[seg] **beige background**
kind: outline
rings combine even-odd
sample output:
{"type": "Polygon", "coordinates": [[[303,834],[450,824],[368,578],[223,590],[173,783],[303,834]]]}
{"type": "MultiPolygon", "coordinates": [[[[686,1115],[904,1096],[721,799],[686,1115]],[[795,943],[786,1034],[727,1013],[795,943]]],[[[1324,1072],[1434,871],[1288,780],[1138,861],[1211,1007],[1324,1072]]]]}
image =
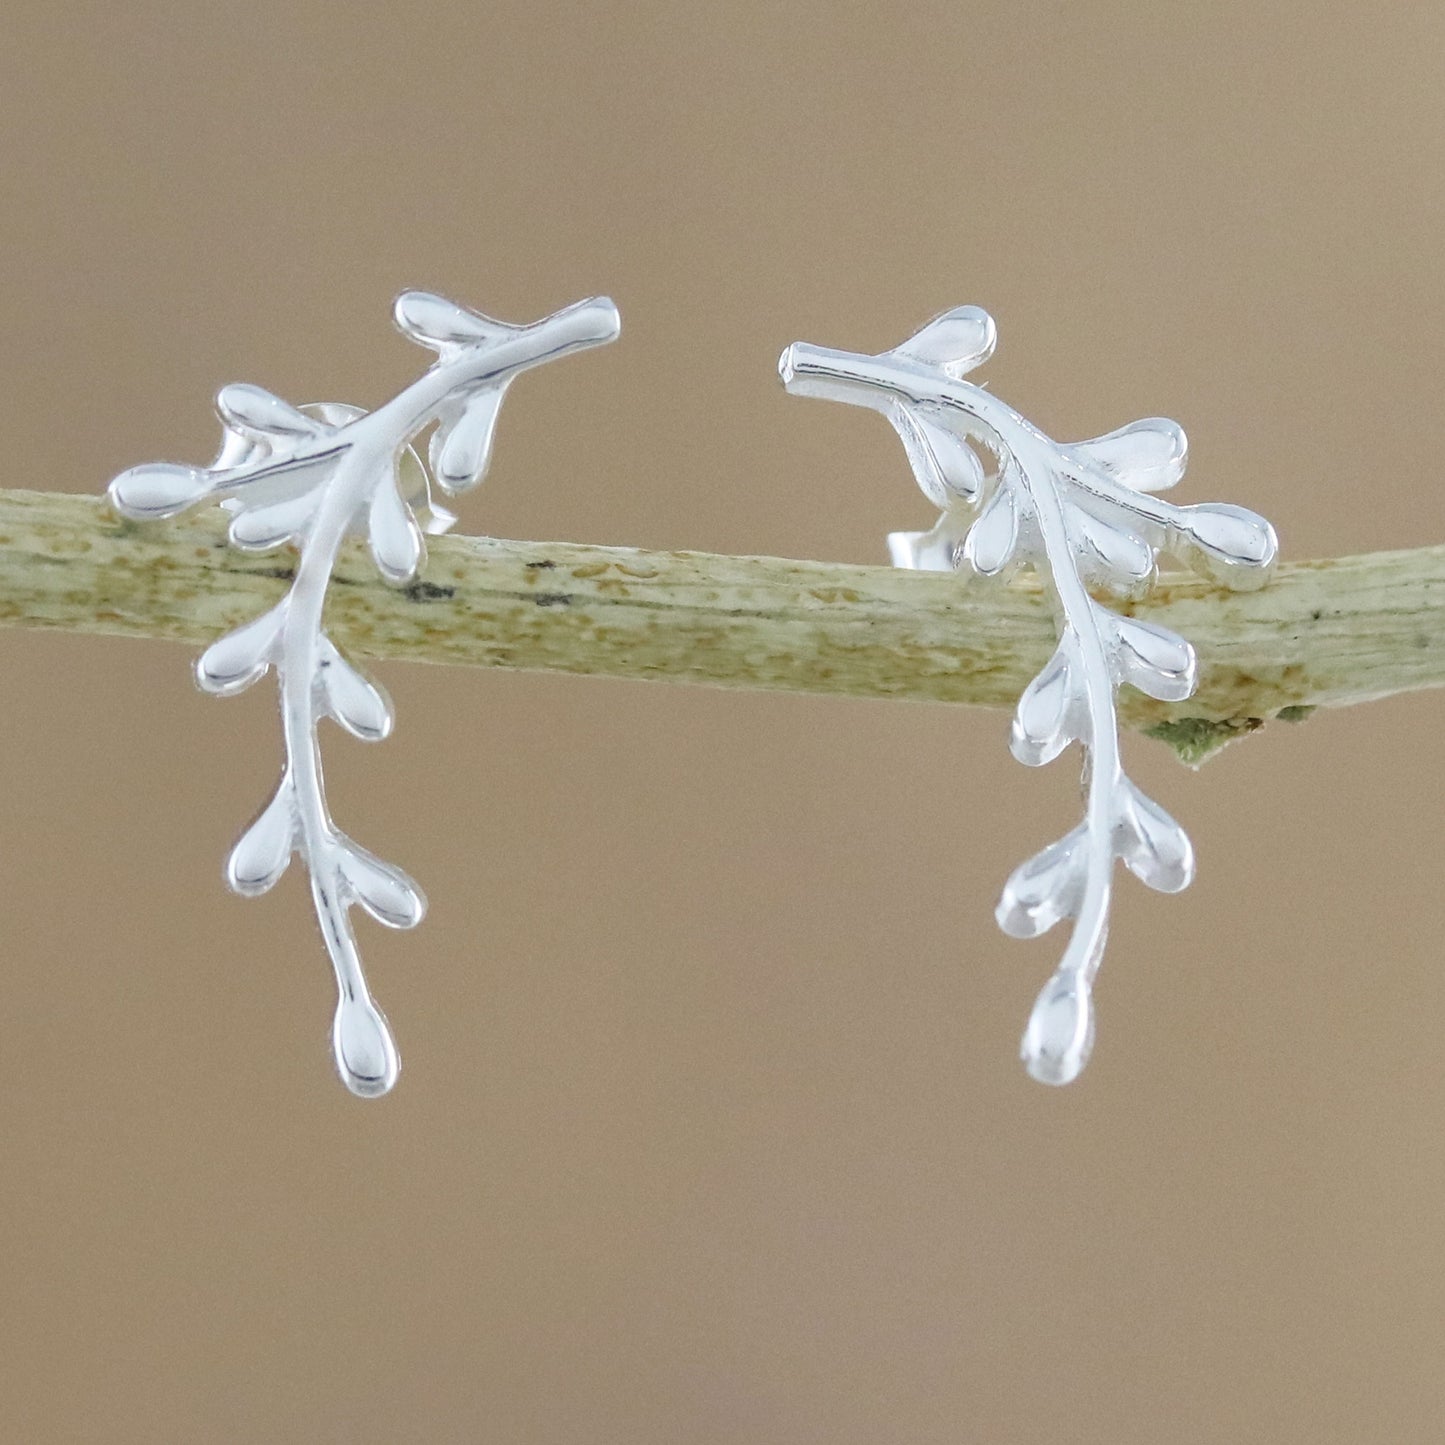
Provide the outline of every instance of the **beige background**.
{"type": "MultiPolygon", "coordinates": [[[[1416,696],[1272,731],[1192,775],[1138,739],[1132,765],[1196,838],[1200,881],[1178,900],[1122,883],[1091,1072],[1066,1093],[1031,1085],[1013,1057],[1022,1020],[1062,941],[1018,945],[995,933],[990,910],[1007,869],[1075,818],[1074,770],[1014,766],[1000,714],[392,666],[399,730],[381,749],[327,739],[333,801],[344,825],[425,883],[433,915],[411,936],[360,925],[373,979],[407,1059],[395,1096],[361,1105],[330,1076],[331,980],[298,878],[254,904],[224,894],[219,862],[276,773],[278,741],[268,689],[222,704],[192,692],[179,648],[6,633],[1,698],[0,1437],[28,1441],[830,1442],[1430,1442],[1445,1429],[1445,976],[1439,697],[1416,696]]],[[[1002,328],[989,384],[1057,434],[1092,434],[1150,412],[1178,416],[1193,441],[1184,494],[1260,507],[1295,557],[1445,540],[1438,458],[1445,339],[1445,12],[1435,5],[997,4],[66,4],[10,5],[0,46],[0,412],[11,483],[90,491],[134,461],[210,455],[214,388],[248,378],[294,398],[378,402],[423,361],[387,325],[392,294],[423,284],[518,321],[605,289],[624,312],[622,343],[527,378],[508,400],[492,480],[462,508],[467,531],[870,561],[888,529],[925,518],[895,439],[876,417],[783,395],[774,357],[793,338],[881,350],[946,304],[987,304],[1002,328]]]]}

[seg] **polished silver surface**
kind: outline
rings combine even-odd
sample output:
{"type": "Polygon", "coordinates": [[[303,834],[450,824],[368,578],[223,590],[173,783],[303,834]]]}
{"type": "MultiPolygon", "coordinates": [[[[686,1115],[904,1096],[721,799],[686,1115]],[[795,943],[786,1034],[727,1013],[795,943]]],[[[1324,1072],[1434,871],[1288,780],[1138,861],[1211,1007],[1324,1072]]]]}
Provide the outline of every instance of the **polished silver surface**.
{"type": "Polygon", "coordinates": [[[290,545],[300,553],[292,586],[279,605],[214,642],[197,661],[195,675],[201,689],[222,696],[242,692],[275,666],[278,676],[285,758],[278,789],[232,850],[224,872],[230,888],[249,897],[271,889],[298,853],[308,870],[315,909],[339,987],[332,1046],[344,1082],[355,1095],[386,1094],[397,1078],[399,1060],[387,1023],[368,992],[348,912],[356,903],[387,927],[413,928],[425,914],[425,898],[410,877],[363,848],[334,825],[326,801],[316,728],[328,716],[359,739],[380,741],[392,730],[392,707],[384,691],[341,655],[322,630],[323,605],[339,546],[348,535],[364,535],[379,573],[398,587],[413,581],[425,563],[424,531],[443,532],[455,518],[432,503],[427,474],[410,443],[435,422],[428,449],[433,479],[453,495],[475,486],[487,471],[496,416],[506,387],[516,375],[546,361],[615,340],[621,322],[608,298],[585,300],[526,327],[503,324],[425,292],[406,292],[395,303],[395,322],[410,339],[437,352],[437,361],[423,376],[371,414],[338,403],[299,409],[254,385],[223,387],[215,403],[225,429],[220,454],[209,469],[155,462],[130,469],[111,481],[107,495],[119,514],[139,520],[161,519],[214,499],[233,514],[229,532],[232,545],[261,553],[290,545]]]}
{"type": "Polygon", "coordinates": [[[788,391],[874,408],[898,430],[921,490],[940,510],[939,522],[926,533],[892,533],[888,542],[895,566],[944,571],[965,568],[989,578],[1030,566],[1056,597],[1059,647],[1019,700],[1010,737],[1014,756],[1033,767],[1049,762],[1075,741],[1085,750],[1086,814],[1077,827],[1013,871],[995,912],[1001,929],[1018,938],[1036,937],[1066,918],[1075,923],[1064,957],[1037,1000],[1023,1037],[1021,1055],[1032,1077],[1053,1085],[1074,1081],[1087,1062],[1094,1038],[1093,987],[1107,936],[1114,860],[1119,857],[1145,884],[1163,892],[1181,891],[1193,876],[1193,848],[1180,826],[1130,781],[1121,767],[1114,693],[1125,682],[1160,700],[1180,701],[1195,688],[1196,660],[1190,643],[1160,626],[1123,615],[1095,599],[1094,592],[1136,598],[1148,590],[1163,552],[1235,589],[1264,584],[1278,552],[1274,530],[1261,516],[1229,504],[1171,505],[1151,495],[1175,485],[1186,468],[1186,436],[1175,422],[1151,417],[1088,441],[1060,445],[966,376],[993,354],[997,335],[992,317],[975,306],[944,312],[894,350],[873,357],[797,343],[783,351],[779,369],[788,391]]]}

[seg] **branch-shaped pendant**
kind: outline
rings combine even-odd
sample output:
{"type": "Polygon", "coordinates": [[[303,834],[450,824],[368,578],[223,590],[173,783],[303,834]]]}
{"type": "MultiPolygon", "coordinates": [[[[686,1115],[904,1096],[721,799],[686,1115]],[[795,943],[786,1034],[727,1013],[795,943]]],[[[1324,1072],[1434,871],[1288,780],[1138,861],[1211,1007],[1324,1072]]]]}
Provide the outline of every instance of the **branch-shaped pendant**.
{"type": "Polygon", "coordinates": [[[1107,935],[1114,859],[1120,858],[1147,886],[1177,892],[1192,880],[1193,848],[1180,826],[1131,782],[1121,769],[1114,694],[1121,682],[1171,703],[1189,697],[1196,683],[1196,656],[1188,641],[1159,626],[1110,610],[1089,589],[1135,598],[1149,589],[1161,551],[1236,589],[1264,583],[1277,553],[1276,534],[1265,519],[1231,504],[1172,506],[1151,495],[1175,485],[1186,467],[1186,437],[1176,422],[1152,417],[1082,443],[1057,444],[1007,405],[964,378],[996,348],[995,323],[981,308],[963,307],[942,314],[893,351],[870,357],[797,343],[783,351],[779,368],[788,391],[870,407],[886,414],[902,440],[920,488],[942,513],[931,531],[889,536],[895,566],[942,571],[964,568],[992,578],[1028,565],[1053,592],[1059,623],[1058,649],[1020,698],[1012,728],[1011,750],[1022,763],[1042,766],[1077,740],[1086,752],[1086,816],[1075,829],[1014,870],[997,905],[998,925],[1013,937],[1034,938],[1067,917],[1075,926],[1064,957],[1034,1006],[1022,1043],[1022,1057],[1034,1079],[1059,1085],[1073,1081],[1088,1061],[1094,1034],[1092,990],[1107,935]]]}
{"type": "Polygon", "coordinates": [[[620,325],[616,307],[605,297],[582,301],[528,327],[503,324],[428,293],[408,291],[396,302],[395,321],[405,336],[437,352],[437,361],[423,376],[373,413],[335,404],[299,409],[255,386],[229,384],[216,398],[225,439],[210,469],[159,463],[135,467],[112,480],[107,496],[118,513],[140,521],[167,518],[213,498],[232,513],[229,538],[239,548],[263,552],[290,545],[300,552],[292,586],[280,604],[213,643],[196,662],[196,678],[202,690],[224,696],[245,690],[274,666],[278,674],[285,756],[279,788],[230,853],[224,876],[234,892],[253,897],[272,888],[298,852],[309,872],[314,905],[340,990],[332,1038],[337,1067],[351,1092],[369,1097],[385,1094],[395,1082],[400,1063],[387,1025],[366,986],[348,911],[356,904],[390,928],[412,928],[424,917],[425,898],[412,880],[337,829],[325,800],[317,727],[328,716],[356,737],[373,742],[390,734],[391,703],[380,687],[343,657],[321,629],[324,600],[339,547],[350,534],[364,534],[381,576],[398,587],[412,581],[424,563],[423,531],[443,532],[455,518],[431,504],[427,473],[409,444],[434,422],[428,456],[436,483],[452,495],[476,486],[487,470],[499,404],[512,377],[544,362],[616,339],[620,325]]]}

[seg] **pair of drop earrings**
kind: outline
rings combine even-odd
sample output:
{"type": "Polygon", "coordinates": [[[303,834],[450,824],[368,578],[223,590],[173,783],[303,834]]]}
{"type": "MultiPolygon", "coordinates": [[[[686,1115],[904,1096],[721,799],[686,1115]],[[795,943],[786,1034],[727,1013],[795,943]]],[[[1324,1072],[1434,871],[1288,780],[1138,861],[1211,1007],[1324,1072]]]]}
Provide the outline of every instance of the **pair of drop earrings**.
{"type": "MultiPolygon", "coordinates": [[[[1106,940],[1115,859],[1160,892],[1180,891],[1193,878],[1193,849],[1180,826],[1130,781],[1121,768],[1114,693],[1125,682],[1162,701],[1183,701],[1196,687],[1194,648],[1175,632],[1109,608],[1095,594],[1137,597],[1149,588],[1162,552],[1235,589],[1265,583],[1278,547],[1266,520],[1232,504],[1172,505],[1154,495],[1177,483],[1186,467],[1186,437],[1175,422],[1152,417],[1082,443],[1058,444],[967,376],[995,350],[994,321],[976,306],[942,313],[899,346],[875,357],[796,343],[783,351],[779,369],[787,390],[881,410],[898,432],[920,488],[941,514],[930,531],[889,536],[894,566],[999,577],[1030,567],[1053,594],[1059,639],[1055,653],[1018,699],[1010,745],[1020,762],[1042,766],[1077,741],[1087,757],[1084,821],[1013,871],[996,910],[1001,929],[1018,938],[1036,937],[1066,918],[1075,923],[1064,957],[1039,996],[1023,1036],[1022,1057],[1036,1080],[1070,1083],[1086,1064],[1094,1037],[1092,987],[1106,940]]],[[[254,897],[275,885],[299,853],[340,992],[331,1038],[338,1071],[353,1094],[378,1097],[394,1086],[400,1063],[389,1029],[366,986],[349,912],[356,904],[384,925],[406,929],[422,921],[426,901],[414,881],[339,830],[326,803],[317,730],[327,716],[364,741],[386,738],[394,720],[387,694],[343,656],[322,630],[324,598],[341,543],[363,534],[380,575],[398,587],[413,581],[425,562],[424,533],[441,534],[457,519],[433,500],[432,483],[451,496],[473,488],[487,472],[503,392],[524,370],[617,339],[621,320],[611,300],[593,297],[524,327],[505,324],[426,292],[409,291],[396,301],[394,320],[405,336],[437,353],[430,370],[373,413],[336,403],[297,408],[255,385],[226,385],[216,397],[224,441],[210,468],[148,463],[116,476],[107,492],[115,511],[138,522],[165,519],[213,499],[230,513],[229,542],[245,550],[297,549],[294,581],[279,604],[211,644],[194,666],[200,688],[225,697],[277,670],[285,758],[276,791],[230,852],[224,875],[235,892],[254,897]],[[427,468],[412,445],[430,427],[427,468]]]]}

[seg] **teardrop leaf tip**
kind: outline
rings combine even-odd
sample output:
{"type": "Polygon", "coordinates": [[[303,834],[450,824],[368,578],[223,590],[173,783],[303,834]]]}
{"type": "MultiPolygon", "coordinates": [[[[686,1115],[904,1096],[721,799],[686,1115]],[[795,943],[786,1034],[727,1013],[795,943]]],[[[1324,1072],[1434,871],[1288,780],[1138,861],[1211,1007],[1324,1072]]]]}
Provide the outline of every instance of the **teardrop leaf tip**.
{"type": "Polygon", "coordinates": [[[1015,869],[1005,884],[995,911],[996,920],[1001,930],[1010,936],[1022,939],[1035,938],[1050,930],[1063,919],[1074,915],[1078,904],[1086,858],[1085,827],[1081,824],[1064,837],[1049,845],[1015,869]]]}
{"type": "Polygon", "coordinates": [[[1012,561],[1019,542],[1019,515],[1012,491],[1001,484],[994,492],[971,527],[964,542],[963,554],[966,561],[980,576],[991,577],[1000,574],[1012,561]]]}
{"type": "Polygon", "coordinates": [[[1187,464],[1188,444],[1184,431],[1177,423],[1166,418],[1153,417],[1144,419],[1090,440],[1069,445],[1066,449],[1075,459],[1100,469],[1121,483],[1139,492],[1160,492],[1173,487],[1183,476],[1187,464]]]}
{"type": "Polygon", "coordinates": [[[263,388],[247,383],[234,383],[223,386],[216,398],[216,410],[227,426],[247,434],[272,441],[295,441],[315,437],[325,429],[323,424],[263,388]]]}
{"type": "Polygon", "coordinates": [[[284,777],[275,794],[233,847],[224,869],[225,882],[233,892],[245,897],[259,896],[274,886],[288,869],[295,846],[296,821],[294,799],[290,782],[284,777]]]}
{"type": "Polygon", "coordinates": [[[435,293],[424,291],[402,292],[394,304],[393,317],[398,328],[411,339],[439,351],[495,342],[510,333],[514,328],[455,303],[435,293]]]}
{"type": "Polygon", "coordinates": [[[432,439],[430,457],[438,483],[448,493],[455,494],[471,489],[483,479],[490,463],[497,417],[505,388],[494,385],[471,397],[459,417],[439,429],[432,439]]]}
{"type": "Polygon", "coordinates": [[[959,379],[991,357],[997,345],[997,331],[992,317],[980,307],[970,305],[953,308],[934,318],[894,351],[912,360],[938,367],[951,377],[959,379]]]}
{"type": "Polygon", "coordinates": [[[378,488],[369,509],[368,532],[370,549],[379,571],[388,582],[394,585],[404,584],[414,577],[424,559],[425,551],[421,532],[394,485],[386,484],[378,488]]]}
{"type": "Polygon", "coordinates": [[[382,687],[350,664],[327,639],[323,647],[320,687],[329,715],[354,736],[364,741],[378,741],[388,737],[393,727],[394,715],[389,697],[382,687]]]}
{"type": "Polygon", "coordinates": [[[399,1075],[400,1062],[390,1031],[381,1013],[368,998],[344,998],[338,1006],[333,1029],[333,1049],[338,1069],[348,1090],[358,1097],[370,1098],[379,1097],[392,1089],[399,1075]]]}
{"type": "Polygon", "coordinates": [[[1094,1020],[1091,990],[1083,980],[1070,975],[1055,975],[1039,995],[1022,1040],[1021,1057],[1030,1076],[1039,1082],[1062,1087],[1076,1080],[1087,1064],[1094,1043],[1094,1020]]]}
{"type": "Polygon", "coordinates": [[[946,509],[953,498],[973,502],[984,486],[984,470],[978,455],[963,438],[940,421],[906,405],[899,404],[890,411],[890,419],[902,441],[919,486],[928,500],[941,509],[946,509]]]}
{"type": "Polygon", "coordinates": [[[223,636],[209,646],[195,661],[194,674],[198,688],[213,695],[228,696],[241,692],[263,676],[271,664],[277,635],[285,612],[280,606],[223,636]]]}
{"type": "Polygon", "coordinates": [[[1183,510],[1183,534],[1196,550],[1195,557],[1207,573],[1237,589],[1257,588],[1267,580],[1278,556],[1278,539],[1273,527],[1266,519],[1244,508],[1229,504],[1204,503],[1183,510]]]}
{"type": "Polygon", "coordinates": [[[1077,736],[1074,715],[1079,703],[1069,649],[1066,643],[1060,645],[1049,662],[1024,691],[1017,705],[1010,738],[1011,751],[1017,760],[1029,766],[1042,766],[1057,757],[1077,736]]]}
{"type": "Polygon", "coordinates": [[[426,898],[417,884],[399,868],[383,861],[348,838],[340,860],[340,867],[352,897],[377,921],[390,928],[405,929],[416,927],[424,918],[427,906],[426,898]]]}
{"type": "Polygon", "coordinates": [[[108,487],[107,496],[113,508],[123,516],[137,520],[157,520],[174,516],[205,497],[210,491],[211,479],[205,471],[182,465],[166,463],[149,463],[132,468],[114,478],[108,487]]]}

